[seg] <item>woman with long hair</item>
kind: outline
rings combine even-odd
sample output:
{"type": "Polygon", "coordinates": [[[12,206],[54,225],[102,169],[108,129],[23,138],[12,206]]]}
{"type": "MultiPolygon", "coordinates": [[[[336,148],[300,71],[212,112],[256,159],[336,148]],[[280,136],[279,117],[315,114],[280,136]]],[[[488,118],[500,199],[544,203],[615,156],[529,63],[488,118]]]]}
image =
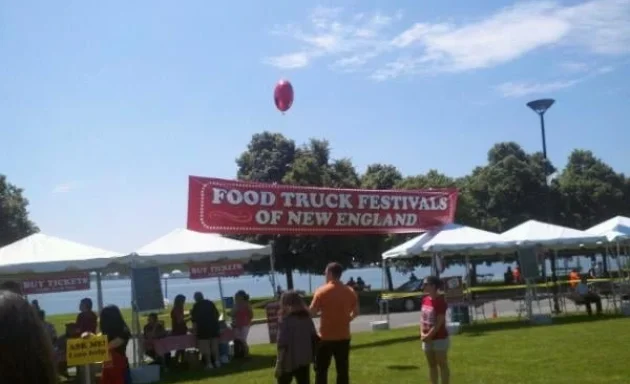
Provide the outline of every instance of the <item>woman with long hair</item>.
{"type": "Polygon", "coordinates": [[[110,357],[110,361],[104,363],[101,378],[101,384],[129,384],[131,380],[129,365],[126,353],[127,345],[131,337],[129,329],[123,318],[120,309],[116,306],[110,305],[103,308],[100,314],[100,324],[101,332],[108,338],[110,357]]]}
{"type": "Polygon", "coordinates": [[[279,314],[281,318],[278,331],[277,342],[277,359],[275,371],[275,375],[278,384],[290,384],[295,377],[296,384],[310,384],[310,366],[313,361],[315,353],[314,351],[317,334],[308,309],[300,295],[295,291],[290,290],[282,293],[280,300],[280,310],[279,314]]]}
{"type": "MultiPolygon", "coordinates": [[[[186,335],[188,332],[188,328],[186,319],[185,314],[185,304],[186,298],[183,294],[178,294],[175,298],[173,303],[173,307],[170,314],[171,320],[171,335],[177,336],[186,335]]],[[[185,355],[185,350],[177,350],[175,356],[176,363],[183,362],[185,355]]]]}
{"type": "Polygon", "coordinates": [[[448,364],[447,355],[449,347],[449,340],[446,325],[446,318],[447,304],[445,298],[438,291],[441,285],[440,279],[435,276],[427,276],[424,281],[423,288],[425,295],[422,301],[421,312],[421,334],[422,346],[429,368],[431,384],[449,384],[450,380],[450,372],[448,364]]]}
{"type": "Polygon", "coordinates": [[[41,320],[35,310],[21,295],[7,291],[0,291],[0,383],[23,384],[57,384],[57,378],[55,370],[55,360],[52,345],[41,320]]]}

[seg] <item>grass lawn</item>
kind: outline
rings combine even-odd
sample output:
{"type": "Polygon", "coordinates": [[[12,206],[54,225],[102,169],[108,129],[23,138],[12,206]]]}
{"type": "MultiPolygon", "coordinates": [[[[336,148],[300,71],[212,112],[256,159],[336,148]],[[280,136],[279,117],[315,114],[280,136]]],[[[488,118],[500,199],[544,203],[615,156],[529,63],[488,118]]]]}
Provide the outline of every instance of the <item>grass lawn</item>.
{"type": "MultiPolygon", "coordinates": [[[[630,342],[630,318],[608,317],[596,319],[579,316],[568,316],[554,319],[554,325],[532,327],[513,321],[490,322],[473,326],[460,335],[452,337],[450,358],[453,383],[462,384],[559,384],[563,383],[570,384],[628,384],[630,376],[630,353],[628,349],[630,342]]],[[[418,329],[412,328],[354,335],[351,356],[351,382],[356,383],[374,384],[405,383],[427,383],[427,369],[418,339],[418,329]]],[[[273,382],[273,367],[275,359],[275,351],[272,345],[252,346],[252,356],[246,361],[233,363],[218,370],[207,372],[185,372],[173,373],[163,378],[162,383],[194,384],[267,384],[273,382]]]]}

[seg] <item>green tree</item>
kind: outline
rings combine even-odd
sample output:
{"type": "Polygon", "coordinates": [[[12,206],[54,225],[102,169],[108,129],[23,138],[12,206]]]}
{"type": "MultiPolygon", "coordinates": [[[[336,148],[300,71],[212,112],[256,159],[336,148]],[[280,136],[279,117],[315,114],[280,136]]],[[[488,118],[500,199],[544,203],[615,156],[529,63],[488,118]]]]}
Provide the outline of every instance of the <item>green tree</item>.
{"type": "Polygon", "coordinates": [[[23,195],[23,190],[8,182],[5,176],[0,173],[0,247],[7,245],[39,231],[36,225],[29,219],[28,206],[28,201],[23,195]]]}
{"type": "Polygon", "coordinates": [[[502,232],[530,219],[548,221],[547,215],[546,196],[547,190],[545,173],[549,174],[553,173],[553,167],[548,162],[546,173],[541,162],[542,157],[527,154],[518,144],[512,142],[495,144],[488,152],[488,165],[475,168],[464,184],[466,193],[469,197],[469,220],[484,229],[497,232],[502,232]]]}
{"type": "Polygon", "coordinates": [[[293,162],[296,152],[296,146],[294,141],[286,138],[281,134],[266,131],[262,133],[254,134],[251,139],[246,151],[239,156],[236,161],[238,168],[237,175],[238,179],[243,180],[276,183],[281,182],[293,162]]]}
{"type": "MultiPolygon", "coordinates": [[[[349,159],[330,160],[330,144],[325,140],[312,139],[305,145],[296,147],[294,142],[277,133],[264,132],[253,136],[246,150],[237,160],[239,179],[305,186],[324,186],[348,188],[356,188],[359,182],[359,178],[354,167],[349,159]]],[[[348,264],[356,257],[361,244],[357,238],[342,236],[257,236],[246,240],[264,243],[273,240],[274,253],[277,270],[285,273],[287,278],[286,287],[293,288],[293,271],[312,272],[322,272],[326,263],[333,260],[348,264]]],[[[251,267],[258,273],[269,270],[265,263],[252,263],[251,267]]]]}
{"type": "Polygon", "coordinates": [[[617,215],[628,213],[630,197],[626,192],[627,181],[623,175],[617,173],[607,164],[595,156],[591,151],[583,150],[574,150],[569,157],[567,165],[561,173],[557,181],[562,204],[561,211],[563,224],[573,227],[585,229],[617,215]]]}
{"type": "Polygon", "coordinates": [[[387,164],[370,164],[367,168],[365,173],[361,177],[361,187],[367,189],[385,189],[385,190],[394,188],[398,183],[402,181],[403,177],[399,170],[395,166],[387,164]]]}
{"type": "MultiPolygon", "coordinates": [[[[238,179],[252,181],[272,183],[281,183],[292,165],[296,155],[296,146],[294,141],[287,138],[281,134],[266,131],[253,135],[245,151],[236,159],[238,179]]],[[[261,244],[267,244],[273,240],[273,251],[275,257],[284,260],[291,252],[289,239],[284,236],[260,235],[258,236],[240,236],[243,240],[255,242],[261,244]]],[[[250,270],[255,273],[265,273],[269,271],[269,264],[265,261],[251,263],[250,270]]],[[[276,263],[279,271],[283,271],[280,264],[276,263]]]]}
{"type": "MultiPolygon", "coordinates": [[[[354,167],[349,159],[331,160],[329,143],[324,140],[311,139],[308,144],[298,149],[294,162],[282,181],[286,184],[308,186],[314,186],[348,188],[357,188],[359,179],[354,167]]],[[[294,236],[292,242],[292,255],[283,261],[283,263],[289,280],[289,270],[296,270],[320,273],[324,270],[326,264],[335,261],[347,266],[357,259],[361,258],[363,247],[363,236],[294,236]]]]}

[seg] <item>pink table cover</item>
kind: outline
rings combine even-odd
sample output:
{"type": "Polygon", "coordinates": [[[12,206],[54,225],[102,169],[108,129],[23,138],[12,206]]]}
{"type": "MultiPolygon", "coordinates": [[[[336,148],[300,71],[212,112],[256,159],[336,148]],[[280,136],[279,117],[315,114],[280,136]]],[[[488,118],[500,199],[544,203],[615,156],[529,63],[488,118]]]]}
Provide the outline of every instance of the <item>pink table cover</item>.
{"type": "MultiPolygon", "coordinates": [[[[169,336],[165,338],[159,339],[153,342],[155,350],[158,355],[163,355],[171,351],[190,349],[197,347],[196,337],[190,333],[186,335],[174,336],[169,336]]],[[[220,338],[222,343],[227,343],[233,340],[233,329],[226,329],[222,331],[220,338]]]]}

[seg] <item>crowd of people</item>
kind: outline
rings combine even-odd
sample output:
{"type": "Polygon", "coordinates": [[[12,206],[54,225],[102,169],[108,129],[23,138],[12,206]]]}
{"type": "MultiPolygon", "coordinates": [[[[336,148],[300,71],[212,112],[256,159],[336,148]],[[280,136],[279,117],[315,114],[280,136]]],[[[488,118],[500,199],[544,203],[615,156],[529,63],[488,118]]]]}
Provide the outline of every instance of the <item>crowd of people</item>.
{"type": "MultiPolygon", "coordinates": [[[[296,291],[283,292],[280,299],[280,314],[281,318],[277,343],[277,360],[275,374],[278,384],[288,384],[294,381],[298,384],[310,384],[310,369],[313,364],[316,384],[327,384],[329,367],[334,358],[337,384],[347,384],[351,381],[349,376],[351,335],[350,324],[359,314],[358,296],[353,286],[340,282],[343,270],[340,264],[330,263],[325,270],[326,283],[315,292],[309,308],[296,291]],[[319,331],[315,328],[312,317],[320,316],[319,331]]],[[[447,304],[443,296],[438,294],[441,282],[436,276],[429,276],[424,281],[423,288],[426,294],[422,302],[420,328],[422,346],[429,368],[431,384],[450,384],[450,375],[447,354],[450,345],[446,323],[447,304]]]]}
{"type": "MultiPolygon", "coordinates": [[[[21,287],[11,281],[0,286],[0,383],[25,384],[58,384],[58,375],[68,375],[65,363],[65,352],[68,338],[89,338],[99,332],[107,337],[110,360],[102,364],[100,384],[131,384],[130,366],[127,356],[127,347],[132,335],[119,308],[113,305],[105,306],[98,316],[93,310],[93,302],[89,297],[81,300],[75,323],[66,324],[66,332],[58,338],[53,325],[45,321],[45,314],[36,300],[29,303],[21,293],[21,287]]],[[[202,293],[198,292],[194,295],[195,302],[188,316],[184,311],[185,298],[182,294],[176,297],[170,314],[172,326],[169,334],[156,314],[150,314],[144,327],[145,353],[159,364],[167,365],[171,363],[171,354],[157,355],[152,345],[155,341],[168,335],[184,335],[191,331],[196,336],[198,349],[207,368],[219,367],[221,363],[218,351],[218,344],[220,329],[220,314],[213,302],[204,298],[202,293]]],[[[243,349],[243,355],[248,354],[247,336],[253,316],[248,294],[240,290],[235,297],[235,304],[232,312],[234,336],[243,349]]],[[[82,377],[88,367],[77,367],[77,377],[82,377]]],[[[181,360],[185,351],[176,351],[175,360],[181,360]]]]}
{"type": "MultiPolygon", "coordinates": [[[[37,302],[29,303],[19,292],[19,287],[1,286],[0,291],[0,383],[27,384],[56,384],[58,370],[54,353],[55,344],[59,349],[71,337],[89,337],[97,332],[97,327],[108,338],[111,361],[104,362],[101,377],[101,384],[130,384],[130,368],[126,353],[131,334],[119,308],[112,305],[104,307],[98,316],[94,311],[91,299],[82,299],[76,322],[68,326],[65,334],[58,338],[54,334],[37,302]]],[[[280,297],[280,319],[277,340],[277,359],[274,372],[278,384],[298,383],[305,384],[310,382],[310,371],[314,367],[316,384],[327,384],[330,365],[334,358],[337,384],[349,384],[351,331],[350,324],[360,313],[356,286],[345,284],[341,281],[343,269],[339,263],[330,263],[325,270],[326,283],[316,290],[309,307],[299,292],[291,290],[283,292],[280,297]],[[318,330],[312,319],[320,317],[318,330]]],[[[159,364],[168,365],[174,360],[181,360],[185,351],[176,351],[174,358],[170,354],[159,357],[152,345],[158,339],[172,335],[184,335],[191,331],[196,335],[198,349],[207,368],[214,368],[221,365],[218,352],[218,343],[220,331],[220,315],[216,306],[199,292],[194,295],[194,304],[188,316],[184,310],[186,299],[183,295],[176,296],[171,313],[171,332],[167,331],[157,314],[150,314],[144,327],[145,352],[159,364]]],[[[427,277],[424,282],[425,297],[422,303],[420,329],[422,345],[429,367],[431,383],[449,384],[449,371],[447,357],[449,342],[445,318],[447,305],[443,297],[438,294],[440,280],[436,277],[427,277]]],[[[246,342],[253,315],[248,295],[240,290],[236,295],[232,316],[235,339],[243,342],[246,354],[248,350],[246,342]]]]}
{"type": "MultiPolygon", "coordinates": [[[[0,287],[0,382],[16,384],[58,384],[57,361],[54,350],[55,346],[51,339],[51,332],[46,322],[42,320],[42,312],[37,302],[29,303],[21,294],[19,285],[8,283],[0,287]]],[[[132,336],[119,308],[115,306],[105,306],[98,318],[84,298],[82,302],[82,311],[79,315],[71,337],[77,336],[79,330],[87,331],[78,337],[87,337],[96,332],[96,323],[100,322],[100,330],[107,338],[109,343],[110,361],[103,365],[101,376],[101,384],[125,384],[130,382],[129,365],[126,354],[126,346],[132,336]]]]}

